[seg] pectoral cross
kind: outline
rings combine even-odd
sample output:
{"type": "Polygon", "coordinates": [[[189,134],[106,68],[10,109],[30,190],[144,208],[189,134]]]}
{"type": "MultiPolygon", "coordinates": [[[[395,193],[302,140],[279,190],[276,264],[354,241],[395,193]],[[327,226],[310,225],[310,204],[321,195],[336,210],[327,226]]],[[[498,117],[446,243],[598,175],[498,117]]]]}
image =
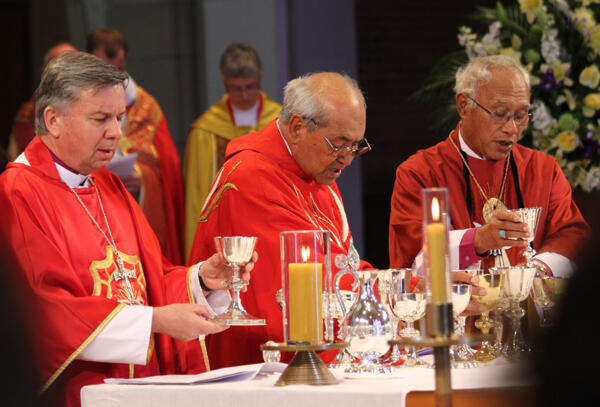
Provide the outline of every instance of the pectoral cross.
{"type": "Polygon", "coordinates": [[[126,271],[122,260],[118,254],[116,254],[116,258],[119,271],[112,274],[115,281],[123,280],[123,284],[130,304],[133,305],[138,304],[138,302],[134,297],[133,291],[130,283],[128,278],[136,279],[135,271],[132,270],[126,271]]]}

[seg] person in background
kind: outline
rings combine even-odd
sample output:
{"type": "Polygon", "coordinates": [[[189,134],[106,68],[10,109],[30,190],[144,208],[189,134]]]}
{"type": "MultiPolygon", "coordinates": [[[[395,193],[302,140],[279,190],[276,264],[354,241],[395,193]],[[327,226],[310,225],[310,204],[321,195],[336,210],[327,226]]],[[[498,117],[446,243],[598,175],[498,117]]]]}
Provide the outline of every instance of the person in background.
{"type": "MultiPolygon", "coordinates": [[[[114,161],[107,169],[115,171],[127,188],[137,200],[159,240],[165,256],[174,264],[181,264],[183,257],[184,197],[182,172],[178,153],[174,144],[163,112],[155,98],[135,82],[128,73],[125,92],[126,112],[122,122],[123,132],[114,161]],[[123,156],[137,154],[134,166],[127,166],[126,172],[117,171],[117,162],[123,162],[123,156]]],[[[118,30],[110,28],[96,29],[88,36],[86,50],[118,68],[122,72],[126,72],[129,53],[127,41],[118,30]]]]}
{"type": "Polygon", "coordinates": [[[228,46],[222,54],[220,64],[221,79],[226,92],[220,101],[212,106],[192,123],[189,132],[184,161],[186,226],[185,227],[186,254],[189,253],[203,205],[215,176],[225,159],[225,151],[228,143],[242,135],[260,130],[275,118],[281,110],[281,106],[269,98],[261,89],[263,75],[261,62],[258,54],[250,45],[235,43],[228,46]]]}
{"type": "MultiPolygon", "coordinates": [[[[23,152],[28,143],[34,138],[35,134],[34,126],[35,110],[35,101],[31,97],[20,106],[16,114],[10,134],[7,152],[10,160],[14,160],[19,154],[23,152]]],[[[40,71],[42,74],[46,65],[53,59],[61,55],[65,52],[78,51],[73,45],[67,42],[59,42],[50,48],[45,54],[43,60],[43,65],[40,71]]]]}

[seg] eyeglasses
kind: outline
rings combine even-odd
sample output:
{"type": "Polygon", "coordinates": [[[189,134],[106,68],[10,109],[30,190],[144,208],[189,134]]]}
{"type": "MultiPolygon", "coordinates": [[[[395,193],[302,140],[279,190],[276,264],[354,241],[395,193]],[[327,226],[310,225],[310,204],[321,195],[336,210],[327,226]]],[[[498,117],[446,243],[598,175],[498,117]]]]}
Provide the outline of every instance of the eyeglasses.
{"type": "Polygon", "coordinates": [[[260,87],[257,82],[253,84],[251,84],[241,87],[243,86],[230,85],[226,85],[226,90],[228,93],[237,94],[241,94],[245,93],[248,94],[254,92],[260,91],[260,87]]]}
{"type": "Polygon", "coordinates": [[[525,127],[533,117],[532,113],[528,112],[517,112],[513,114],[503,110],[491,111],[486,108],[479,103],[473,98],[467,94],[465,95],[479,107],[489,114],[491,121],[495,124],[499,125],[503,125],[512,119],[518,127],[525,127]]]}
{"type": "MultiPolygon", "coordinates": [[[[321,132],[314,130],[324,139],[331,150],[331,155],[333,156],[337,155],[341,152],[346,153],[351,153],[355,157],[360,156],[370,151],[372,148],[366,138],[363,137],[360,141],[351,145],[347,146],[336,146],[327,138],[323,136],[321,132]]],[[[302,117],[303,120],[312,122],[316,127],[319,127],[317,123],[314,119],[302,117]]]]}

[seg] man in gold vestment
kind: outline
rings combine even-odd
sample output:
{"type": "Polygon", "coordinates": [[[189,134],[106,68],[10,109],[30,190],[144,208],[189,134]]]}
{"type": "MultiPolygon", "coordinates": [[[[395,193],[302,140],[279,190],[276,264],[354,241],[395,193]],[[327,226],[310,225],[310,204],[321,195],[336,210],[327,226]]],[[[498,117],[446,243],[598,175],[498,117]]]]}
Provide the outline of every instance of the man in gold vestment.
{"type": "Polygon", "coordinates": [[[189,133],[185,155],[184,169],[185,181],[185,211],[186,215],[185,236],[186,255],[190,251],[197,225],[204,202],[216,173],[223,164],[227,144],[232,140],[242,135],[258,131],[278,116],[281,109],[280,105],[261,92],[262,68],[259,56],[253,48],[245,44],[230,44],[222,54],[220,64],[221,77],[226,93],[221,100],[212,106],[192,123],[189,133]]]}

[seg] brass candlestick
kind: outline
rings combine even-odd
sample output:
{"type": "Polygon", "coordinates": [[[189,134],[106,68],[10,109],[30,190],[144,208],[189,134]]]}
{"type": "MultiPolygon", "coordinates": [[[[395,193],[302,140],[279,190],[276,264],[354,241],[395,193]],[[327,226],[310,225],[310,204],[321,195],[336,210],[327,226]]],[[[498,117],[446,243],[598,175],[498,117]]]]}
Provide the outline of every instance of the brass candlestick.
{"type": "Polygon", "coordinates": [[[401,338],[389,341],[391,345],[395,344],[403,346],[409,345],[423,347],[433,347],[434,351],[436,388],[435,393],[435,405],[439,407],[447,407],[452,406],[452,396],[449,348],[450,346],[463,344],[468,345],[480,343],[491,338],[487,335],[479,335],[466,337],[453,335],[451,330],[453,321],[452,314],[452,303],[445,303],[440,305],[432,304],[427,304],[426,321],[426,337],[414,338],[401,338]]]}
{"type": "MultiPolygon", "coordinates": [[[[452,406],[452,390],[451,383],[449,345],[443,345],[434,347],[435,374],[436,390],[435,394],[436,406],[452,406]]],[[[435,304],[427,303],[426,320],[426,333],[429,338],[441,340],[446,340],[450,338],[453,331],[453,320],[452,303],[435,304]]]]}
{"type": "Polygon", "coordinates": [[[338,380],[333,375],[315,352],[316,351],[346,348],[349,344],[346,342],[336,342],[332,343],[325,343],[317,345],[303,344],[289,344],[285,343],[267,344],[260,345],[263,351],[295,351],[296,353],[275,384],[277,386],[283,386],[296,384],[325,385],[337,384],[338,380]]]}

